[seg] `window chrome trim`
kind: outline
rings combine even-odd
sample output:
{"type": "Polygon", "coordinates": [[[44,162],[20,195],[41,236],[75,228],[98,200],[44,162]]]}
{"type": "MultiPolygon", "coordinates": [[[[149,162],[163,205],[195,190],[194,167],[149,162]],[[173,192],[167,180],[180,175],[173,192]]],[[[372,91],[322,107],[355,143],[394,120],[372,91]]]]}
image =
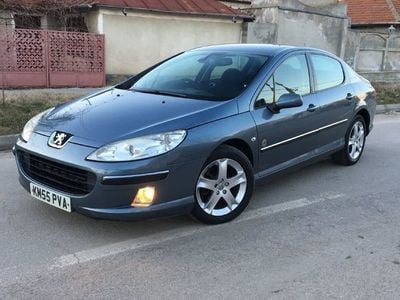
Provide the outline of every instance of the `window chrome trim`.
{"type": "Polygon", "coordinates": [[[283,144],[312,134],[329,128],[343,123],[348,121],[348,119],[343,119],[343,120],[327,125],[319,128],[302,134],[285,140],[279,142],[265,147],[261,148],[261,151],[264,151],[269,149],[283,144]]]}

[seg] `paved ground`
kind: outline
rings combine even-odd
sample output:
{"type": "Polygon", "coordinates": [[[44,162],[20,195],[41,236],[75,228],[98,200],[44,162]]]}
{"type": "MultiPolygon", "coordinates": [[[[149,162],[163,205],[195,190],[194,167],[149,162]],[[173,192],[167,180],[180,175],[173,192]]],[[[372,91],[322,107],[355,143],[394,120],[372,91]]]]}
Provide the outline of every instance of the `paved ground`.
{"type": "Polygon", "coordinates": [[[30,298],[43,299],[57,298],[174,299],[256,298],[269,299],[400,299],[400,116],[378,116],[374,131],[367,141],[367,148],[360,163],[352,167],[341,167],[325,161],[297,172],[282,176],[269,183],[258,186],[253,201],[241,218],[234,222],[218,226],[203,226],[186,217],[135,223],[97,221],[75,214],[68,214],[34,200],[18,185],[13,158],[10,153],[0,153],[0,299],[30,298]]]}

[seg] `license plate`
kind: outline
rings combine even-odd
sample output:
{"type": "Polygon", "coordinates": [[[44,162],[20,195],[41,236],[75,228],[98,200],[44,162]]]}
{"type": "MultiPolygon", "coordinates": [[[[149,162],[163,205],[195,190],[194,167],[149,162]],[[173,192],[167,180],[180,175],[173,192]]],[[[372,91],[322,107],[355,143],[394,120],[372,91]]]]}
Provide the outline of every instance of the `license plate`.
{"type": "Polygon", "coordinates": [[[71,212],[71,201],[70,197],[65,196],[61,194],[48,190],[48,189],[41,186],[35,185],[37,184],[30,183],[30,194],[35,198],[50,205],[58,208],[68,212],[71,212]]]}

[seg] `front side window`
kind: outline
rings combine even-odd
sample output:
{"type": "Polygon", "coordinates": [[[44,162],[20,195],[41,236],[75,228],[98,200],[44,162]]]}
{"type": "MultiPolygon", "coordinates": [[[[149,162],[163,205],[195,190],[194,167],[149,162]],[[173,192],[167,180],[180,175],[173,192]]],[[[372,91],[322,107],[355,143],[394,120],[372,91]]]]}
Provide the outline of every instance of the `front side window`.
{"type": "Polygon", "coordinates": [[[285,61],[276,69],[274,73],[266,83],[259,95],[256,102],[256,107],[259,107],[265,104],[270,104],[276,102],[278,102],[280,97],[285,94],[297,94],[303,96],[310,93],[310,79],[307,61],[305,55],[293,55],[285,61]]]}
{"type": "Polygon", "coordinates": [[[340,62],[330,57],[323,55],[311,54],[311,60],[314,70],[315,74],[316,86],[316,90],[318,91],[334,87],[339,85],[344,82],[344,75],[342,66],[340,62]]]}
{"type": "Polygon", "coordinates": [[[131,88],[139,92],[171,94],[172,95],[190,98],[220,101],[231,99],[241,94],[268,60],[268,56],[242,53],[219,52],[203,51],[196,51],[192,52],[188,52],[171,59],[157,67],[136,81],[131,88]]]}

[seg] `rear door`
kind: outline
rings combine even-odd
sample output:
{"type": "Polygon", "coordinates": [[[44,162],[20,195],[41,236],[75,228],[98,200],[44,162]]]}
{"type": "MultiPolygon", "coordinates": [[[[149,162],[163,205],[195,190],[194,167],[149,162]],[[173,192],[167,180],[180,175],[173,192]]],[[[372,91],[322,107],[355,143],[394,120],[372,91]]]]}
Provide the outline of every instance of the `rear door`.
{"type": "Polygon", "coordinates": [[[318,53],[310,53],[309,56],[313,72],[314,86],[315,94],[317,98],[314,118],[316,123],[320,124],[321,130],[316,133],[318,138],[315,145],[320,148],[338,145],[344,141],[344,137],[354,109],[355,103],[353,94],[354,92],[351,83],[346,80],[344,70],[341,62],[333,57],[318,53]]]}

